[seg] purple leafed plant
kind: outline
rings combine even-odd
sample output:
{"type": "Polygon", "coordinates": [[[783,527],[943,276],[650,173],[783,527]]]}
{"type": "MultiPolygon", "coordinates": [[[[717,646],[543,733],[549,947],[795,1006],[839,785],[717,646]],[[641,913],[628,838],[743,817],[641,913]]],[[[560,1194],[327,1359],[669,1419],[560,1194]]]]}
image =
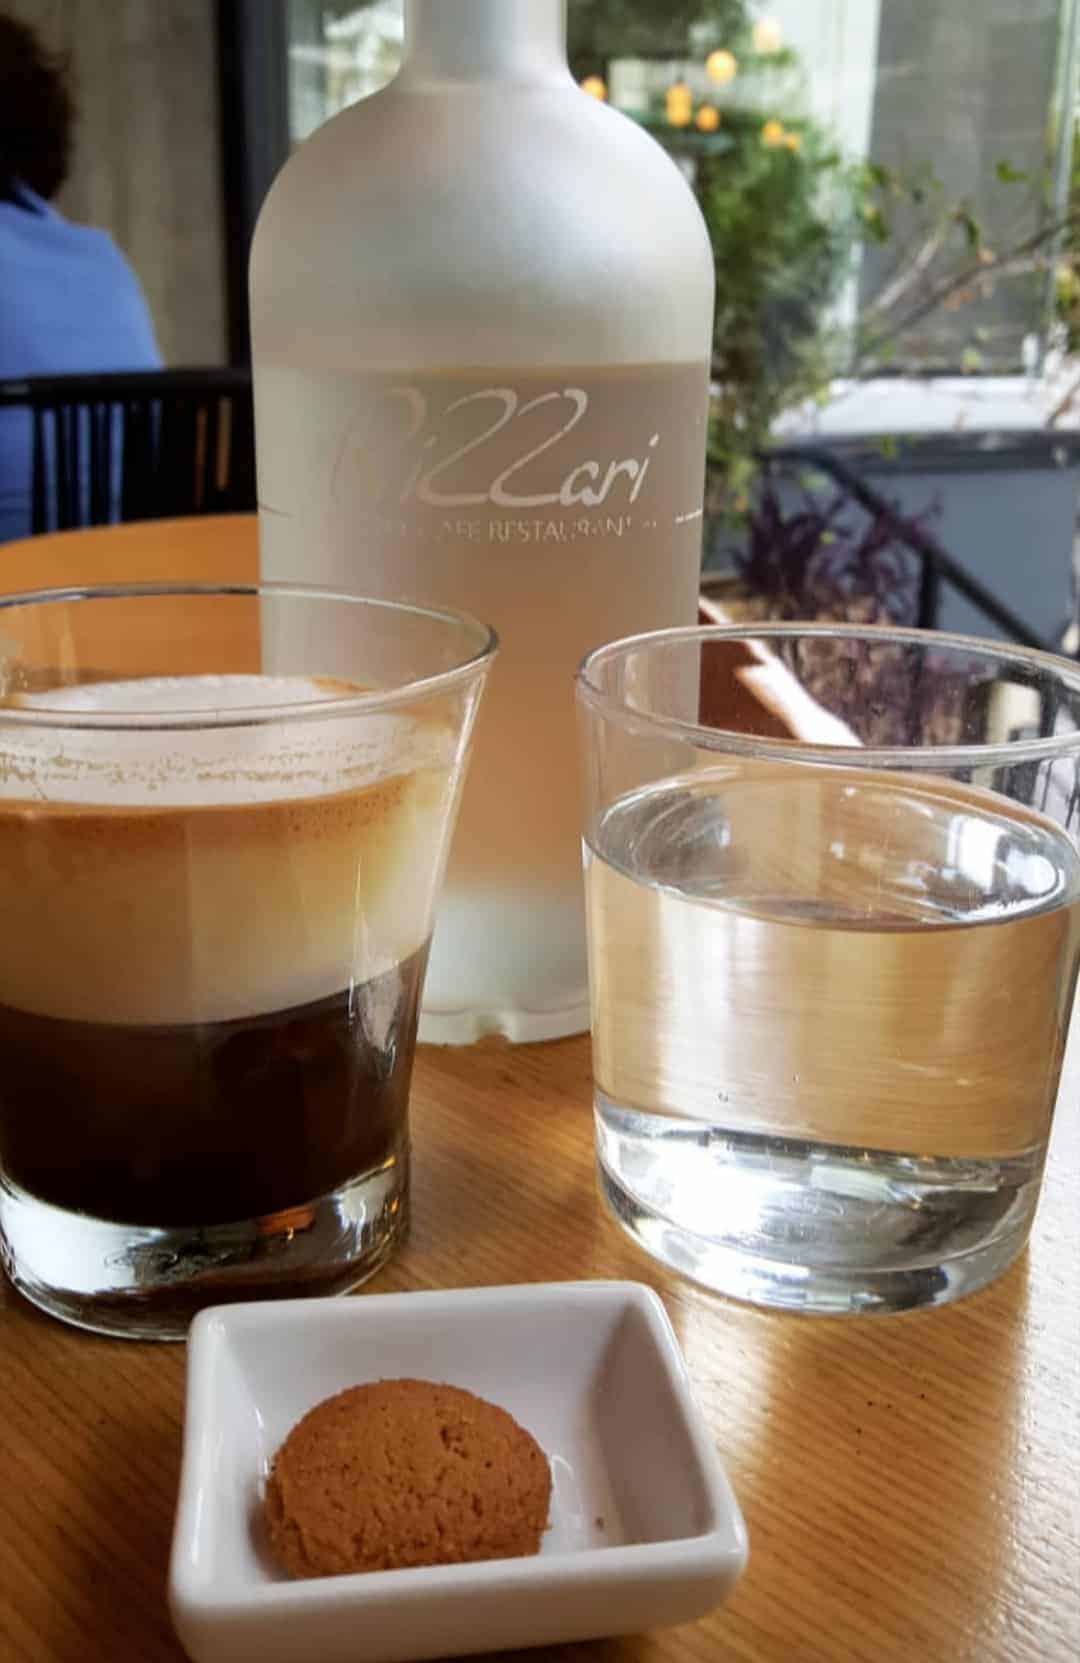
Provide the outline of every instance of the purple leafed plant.
{"type": "Polygon", "coordinates": [[[904,539],[907,532],[917,536],[941,510],[936,502],[919,516],[907,518],[892,503],[875,515],[864,510],[842,490],[826,493],[788,475],[782,484],[775,468],[766,465],[746,517],[746,541],[730,551],[737,575],[769,617],[781,620],[830,620],[869,623],[914,624],[917,620],[921,561],[904,539]]]}
{"type": "MultiPolygon", "coordinates": [[[[918,537],[941,511],[936,501],[918,516],[907,517],[892,503],[875,514],[865,510],[842,490],[825,492],[786,474],[782,484],[775,468],[766,464],[747,517],[745,545],[731,549],[733,564],[758,616],[773,620],[911,626],[918,621],[921,559],[905,539],[908,534],[918,537]]],[[[787,642],[781,651],[807,691],[823,706],[848,723],[865,745],[896,745],[959,742],[966,732],[968,702],[977,673],[948,671],[923,650],[898,643],[804,640],[787,642]]]]}

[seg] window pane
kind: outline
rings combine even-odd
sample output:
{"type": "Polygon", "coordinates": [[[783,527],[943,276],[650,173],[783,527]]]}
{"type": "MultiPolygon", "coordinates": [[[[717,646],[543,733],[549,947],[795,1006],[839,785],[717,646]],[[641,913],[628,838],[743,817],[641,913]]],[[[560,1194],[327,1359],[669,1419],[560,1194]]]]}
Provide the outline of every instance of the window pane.
{"type": "Polygon", "coordinates": [[[289,131],[294,146],[349,104],[378,90],[394,75],[400,62],[403,33],[402,0],[329,0],[288,0],[289,62],[289,131]]]}

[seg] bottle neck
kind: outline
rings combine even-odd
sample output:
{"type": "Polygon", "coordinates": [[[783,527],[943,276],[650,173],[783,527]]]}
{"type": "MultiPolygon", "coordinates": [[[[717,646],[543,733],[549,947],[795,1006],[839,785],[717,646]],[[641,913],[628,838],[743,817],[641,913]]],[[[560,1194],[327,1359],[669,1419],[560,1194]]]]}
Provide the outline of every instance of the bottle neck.
{"type": "Polygon", "coordinates": [[[567,0],[405,0],[405,53],[400,77],[404,83],[472,83],[484,81],[541,82],[567,79],[565,14],[567,0]]]}

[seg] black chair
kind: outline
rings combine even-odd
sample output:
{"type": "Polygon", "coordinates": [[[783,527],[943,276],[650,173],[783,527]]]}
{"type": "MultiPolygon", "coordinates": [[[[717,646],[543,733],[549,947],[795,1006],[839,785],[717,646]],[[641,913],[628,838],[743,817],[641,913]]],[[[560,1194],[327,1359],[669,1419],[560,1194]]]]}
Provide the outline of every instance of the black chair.
{"type": "Polygon", "coordinates": [[[0,383],[0,408],[23,407],[32,420],[32,462],[29,483],[32,534],[87,525],[188,515],[248,511],[255,507],[254,423],[249,369],[214,368],[36,378],[0,383]]]}

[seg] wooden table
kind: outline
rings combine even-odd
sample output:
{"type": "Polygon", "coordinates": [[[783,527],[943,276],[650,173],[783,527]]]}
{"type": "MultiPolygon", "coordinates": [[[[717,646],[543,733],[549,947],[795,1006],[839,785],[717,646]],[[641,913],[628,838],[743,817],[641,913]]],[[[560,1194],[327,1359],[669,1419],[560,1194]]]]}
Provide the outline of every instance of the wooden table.
{"type": "MultiPolygon", "coordinates": [[[[516,1049],[493,1043],[465,1050],[421,1050],[414,1086],[414,1224],[398,1260],[372,1283],[373,1292],[571,1278],[632,1277],[660,1292],[682,1342],[697,1391],[744,1508],[751,1536],[751,1565],[728,1605],[707,1620],[681,1629],[531,1654],[586,1663],[815,1663],[1077,1663],[1080,1640],[1080,1033],[1071,1049],[1042,1204],[1029,1253],[994,1286],[950,1308],[886,1318],[814,1320],[742,1309],[677,1280],[637,1252],[600,1210],[592,1177],[589,1053],[586,1039],[516,1049]]],[[[5,1285],[0,1290],[0,1663],[182,1663],[163,1598],[183,1416],[184,1349],[91,1338],[36,1314],[5,1285]]],[[[33,550],[37,582],[65,582],[52,541],[33,550]]],[[[10,548],[0,551],[0,582],[15,575],[10,548]]]]}
{"type": "Polygon", "coordinates": [[[57,533],[0,544],[0,593],[77,585],[190,580],[203,583],[255,581],[257,570],[257,520],[253,513],[156,520],[57,533]]]}
{"type": "MultiPolygon", "coordinates": [[[[414,1225],[404,1251],[371,1285],[374,1292],[572,1278],[633,1277],[656,1287],[673,1318],[701,1401],[747,1516],[751,1565],[729,1604],[706,1621],[680,1629],[532,1655],[598,1663],[693,1663],[714,1658],[783,1663],[1075,1663],[1080,1650],[1080,1141],[1074,1065],[1059,1120],[1042,1204],[1029,1253],[994,1286],[950,1308],[889,1318],[808,1319],[743,1309],[676,1280],[639,1253],[601,1212],[592,1178],[588,1042],[582,1038],[529,1048],[422,1049],[414,1083],[414,1225]]],[[[182,1653],[171,1633],[163,1595],[179,1464],[184,1382],[184,1348],[95,1339],[36,1314],[6,1286],[0,1294],[0,1651],[4,1663],[180,1663],[182,1653]]]]}

